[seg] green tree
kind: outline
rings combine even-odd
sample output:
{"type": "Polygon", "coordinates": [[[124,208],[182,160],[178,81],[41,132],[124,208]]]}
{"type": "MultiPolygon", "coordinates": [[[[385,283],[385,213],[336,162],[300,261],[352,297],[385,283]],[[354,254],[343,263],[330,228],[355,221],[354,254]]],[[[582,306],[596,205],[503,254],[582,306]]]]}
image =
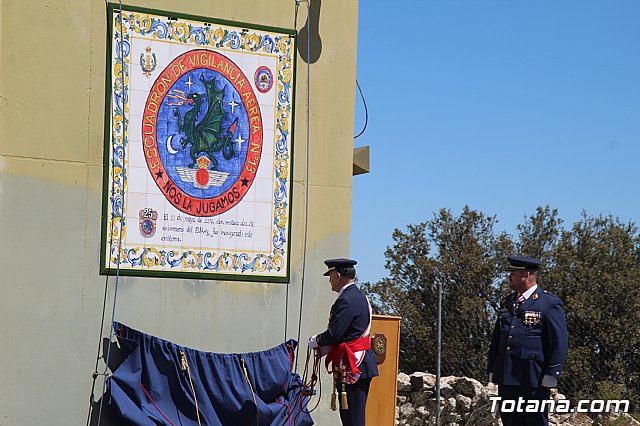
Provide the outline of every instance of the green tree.
{"type": "Polygon", "coordinates": [[[402,371],[433,371],[436,357],[437,297],[439,284],[443,291],[442,314],[443,336],[442,364],[443,374],[461,374],[477,376],[484,374],[487,347],[492,326],[490,319],[499,302],[499,291],[495,285],[501,275],[501,265],[506,255],[513,247],[508,235],[495,233],[496,220],[466,206],[457,218],[449,210],[441,209],[431,220],[415,225],[409,225],[406,232],[396,229],[393,234],[394,245],[386,250],[386,266],[391,275],[376,284],[365,283],[363,287],[372,297],[374,308],[380,313],[402,316],[400,367],[402,371]]]}
{"type": "Polygon", "coordinates": [[[544,268],[540,272],[540,278],[542,279],[546,270],[552,269],[559,238],[562,230],[561,226],[563,222],[558,215],[557,209],[553,209],[549,206],[538,207],[535,214],[525,218],[525,222],[517,226],[518,238],[516,245],[517,251],[530,257],[541,259],[544,268]]]}
{"type": "Polygon", "coordinates": [[[587,398],[625,397],[630,399],[635,407],[640,407],[640,309],[640,239],[637,226],[633,223],[623,223],[617,218],[610,216],[589,216],[585,212],[570,230],[563,231],[555,252],[553,267],[547,274],[548,287],[565,301],[570,347],[565,369],[566,373],[560,389],[576,397],[587,398]]]}

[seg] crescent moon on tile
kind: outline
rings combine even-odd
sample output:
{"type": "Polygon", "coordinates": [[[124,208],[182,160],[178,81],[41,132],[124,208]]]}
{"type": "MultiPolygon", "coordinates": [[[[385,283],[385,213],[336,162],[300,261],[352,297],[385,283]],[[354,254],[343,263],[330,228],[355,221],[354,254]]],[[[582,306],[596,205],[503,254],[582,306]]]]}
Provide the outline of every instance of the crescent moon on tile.
{"type": "Polygon", "coordinates": [[[169,136],[167,140],[167,151],[171,154],[173,155],[178,153],[178,151],[174,149],[173,148],[171,144],[172,140],[172,138],[176,135],[174,134],[173,134],[169,136]]]}

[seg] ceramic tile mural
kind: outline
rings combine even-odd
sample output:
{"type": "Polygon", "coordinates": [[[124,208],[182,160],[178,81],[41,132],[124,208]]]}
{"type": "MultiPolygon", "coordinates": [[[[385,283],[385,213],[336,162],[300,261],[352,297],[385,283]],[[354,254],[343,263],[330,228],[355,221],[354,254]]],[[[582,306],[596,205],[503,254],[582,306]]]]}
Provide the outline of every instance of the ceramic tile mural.
{"type": "Polygon", "coordinates": [[[295,52],[293,33],[283,30],[197,18],[136,8],[123,8],[122,25],[118,8],[111,5],[105,140],[104,216],[101,263],[103,272],[137,275],[172,276],[196,275],[200,278],[212,278],[287,282],[288,277],[294,60],[295,52]]]}

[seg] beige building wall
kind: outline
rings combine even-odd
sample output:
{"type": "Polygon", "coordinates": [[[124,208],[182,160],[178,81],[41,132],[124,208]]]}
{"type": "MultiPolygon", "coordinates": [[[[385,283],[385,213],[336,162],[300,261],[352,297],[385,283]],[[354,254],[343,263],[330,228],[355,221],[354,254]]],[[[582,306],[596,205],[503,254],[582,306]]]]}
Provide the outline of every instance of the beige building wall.
{"type": "MultiPolygon", "coordinates": [[[[99,274],[102,191],[107,20],[104,0],[56,0],[0,1],[0,223],[0,343],[0,426],[85,424],[98,345],[105,278],[99,274]]],[[[307,65],[298,55],[291,237],[291,284],[274,284],[180,279],[119,277],[115,319],[145,332],[205,351],[238,352],[262,350],[297,336],[302,287],[306,189],[308,185],[309,204],[300,357],[304,361],[307,337],[324,329],[334,295],[322,274],[324,258],[349,255],[357,19],[357,1],[325,1],[320,5],[319,38],[314,34],[313,44],[322,43],[321,57],[311,65],[310,88],[311,145],[308,183],[306,173],[307,65]]],[[[297,15],[295,0],[186,0],[176,1],[128,0],[129,5],[291,29],[305,26],[307,3],[301,3],[297,15]]],[[[323,373],[323,401],[313,415],[317,425],[338,424],[338,414],[329,410],[329,377],[323,373]]],[[[108,282],[106,326],[110,320],[115,281],[113,277],[108,282]]],[[[99,397],[102,380],[95,383],[99,397]]]]}

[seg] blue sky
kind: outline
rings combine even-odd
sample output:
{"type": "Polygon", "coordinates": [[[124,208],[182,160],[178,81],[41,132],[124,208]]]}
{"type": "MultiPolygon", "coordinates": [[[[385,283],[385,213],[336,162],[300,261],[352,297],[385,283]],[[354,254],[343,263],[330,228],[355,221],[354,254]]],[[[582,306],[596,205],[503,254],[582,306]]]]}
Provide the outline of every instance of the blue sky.
{"type": "MultiPolygon", "coordinates": [[[[351,256],[359,261],[358,270],[360,281],[376,281],[386,275],[384,251],[391,243],[392,230],[430,219],[439,208],[448,208],[458,215],[464,204],[498,218],[498,229],[513,233],[517,224],[542,204],[557,208],[567,226],[577,220],[583,210],[590,214],[609,214],[639,223],[640,141],[640,0],[437,0],[386,2],[375,0],[360,0],[357,75],[369,109],[369,124],[364,134],[355,140],[355,146],[371,146],[371,174],[354,176],[351,256]]],[[[357,93],[355,134],[364,125],[364,107],[357,93]]]]}

